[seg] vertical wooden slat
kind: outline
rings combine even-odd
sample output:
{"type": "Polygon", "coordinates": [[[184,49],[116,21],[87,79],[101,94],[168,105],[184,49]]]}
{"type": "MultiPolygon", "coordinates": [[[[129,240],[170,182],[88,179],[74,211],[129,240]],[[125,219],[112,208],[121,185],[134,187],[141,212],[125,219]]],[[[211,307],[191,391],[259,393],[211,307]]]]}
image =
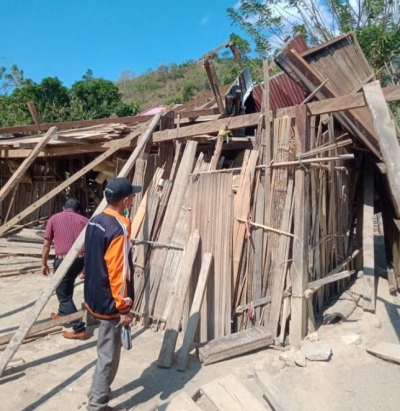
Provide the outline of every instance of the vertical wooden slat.
{"type": "Polygon", "coordinates": [[[364,312],[365,311],[375,312],[376,302],[376,286],[375,269],[374,246],[374,232],[373,228],[374,206],[374,173],[373,164],[365,161],[364,166],[364,194],[363,217],[363,262],[364,282],[363,305],[364,312]]]}
{"type": "MultiPolygon", "coordinates": [[[[294,230],[293,253],[292,276],[291,318],[290,327],[290,342],[292,346],[297,346],[305,336],[307,323],[306,302],[304,297],[304,293],[308,284],[308,253],[309,215],[307,193],[308,186],[306,173],[303,168],[299,167],[295,170],[295,179],[294,196],[295,200],[294,209],[294,230]]],[[[297,106],[296,109],[296,153],[299,155],[307,150],[307,115],[305,106],[297,106]]]]}

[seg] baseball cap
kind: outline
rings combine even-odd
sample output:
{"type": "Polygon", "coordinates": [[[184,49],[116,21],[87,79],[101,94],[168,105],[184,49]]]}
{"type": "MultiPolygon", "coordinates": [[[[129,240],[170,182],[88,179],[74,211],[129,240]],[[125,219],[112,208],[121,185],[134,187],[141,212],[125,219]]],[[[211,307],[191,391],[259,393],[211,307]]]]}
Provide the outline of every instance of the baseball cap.
{"type": "Polygon", "coordinates": [[[134,194],[141,192],[142,188],[141,186],[136,186],[131,184],[129,180],[125,178],[115,178],[107,183],[104,193],[107,200],[112,202],[117,201],[129,196],[129,195],[134,194]]]}

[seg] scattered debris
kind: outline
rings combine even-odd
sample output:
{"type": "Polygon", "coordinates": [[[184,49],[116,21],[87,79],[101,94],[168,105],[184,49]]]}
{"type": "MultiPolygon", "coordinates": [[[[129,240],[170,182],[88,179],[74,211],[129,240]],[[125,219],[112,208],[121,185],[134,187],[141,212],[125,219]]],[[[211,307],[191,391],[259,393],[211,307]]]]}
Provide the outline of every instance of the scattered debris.
{"type": "Polygon", "coordinates": [[[324,312],[323,317],[323,324],[330,324],[336,321],[344,321],[353,313],[357,306],[360,299],[358,295],[352,293],[346,290],[339,298],[335,304],[330,307],[324,312]]]}
{"type": "Polygon", "coordinates": [[[400,364],[400,345],[391,343],[381,342],[376,345],[375,347],[371,348],[367,348],[367,352],[380,358],[384,360],[398,364],[400,364]]]}

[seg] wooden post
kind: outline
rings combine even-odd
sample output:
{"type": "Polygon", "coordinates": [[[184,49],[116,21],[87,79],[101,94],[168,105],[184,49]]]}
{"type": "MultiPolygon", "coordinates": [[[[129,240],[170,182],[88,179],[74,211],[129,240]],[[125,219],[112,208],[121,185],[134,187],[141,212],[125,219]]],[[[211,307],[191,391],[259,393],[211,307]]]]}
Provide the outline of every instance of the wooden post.
{"type": "Polygon", "coordinates": [[[189,238],[183,258],[179,277],[176,285],[171,293],[173,295],[171,303],[171,309],[167,319],[167,324],[162,346],[160,352],[157,365],[162,368],[169,368],[172,366],[177,339],[188,289],[190,279],[192,274],[194,262],[197,254],[200,241],[200,235],[198,230],[195,230],[189,238]]]}
{"type": "Polygon", "coordinates": [[[218,86],[218,79],[215,70],[214,66],[210,58],[207,58],[204,63],[204,65],[210,84],[212,90],[214,94],[215,99],[217,103],[219,111],[221,115],[224,115],[225,111],[225,110],[218,86]]]}
{"type": "Polygon", "coordinates": [[[378,137],[381,153],[386,166],[389,185],[394,206],[398,217],[400,217],[400,146],[397,137],[395,125],[394,121],[391,116],[388,106],[386,103],[379,81],[377,81],[364,85],[363,89],[366,101],[371,113],[375,131],[378,137]]]}
{"type": "Polygon", "coordinates": [[[375,286],[376,288],[374,249],[374,231],[373,227],[374,209],[374,170],[372,162],[367,162],[365,158],[364,163],[364,194],[363,217],[363,228],[362,232],[363,244],[363,276],[364,282],[363,305],[364,312],[365,311],[375,312],[376,303],[375,286]]]}
{"type": "Polygon", "coordinates": [[[220,135],[217,139],[214,152],[213,155],[210,166],[210,170],[217,170],[217,166],[220,158],[223,144],[223,137],[221,136],[220,135]]]}
{"type": "Polygon", "coordinates": [[[35,160],[44,146],[48,143],[52,136],[57,130],[57,127],[52,127],[40,140],[35,147],[31,152],[29,156],[25,158],[25,159],[0,191],[0,201],[1,203],[11,190],[21,179],[24,174],[35,160]]]}
{"type": "Polygon", "coordinates": [[[27,105],[30,113],[37,127],[37,131],[39,131],[41,130],[40,125],[40,118],[35,106],[33,102],[28,102],[27,105]]]}
{"type": "Polygon", "coordinates": [[[197,327],[200,315],[200,311],[203,300],[207,282],[211,267],[213,257],[211,253],[205,253],[203,259],[199,276],[191,308],[184,338],[181,349],[177,367],[178,371],[185,371],[187,367],[188,358],[190,350],[190,346],[193,341],[197,327]]]}
{"type": "MultiPolygon", "coordinates": [[[[292,276],[291,318],[290,325],[290,344],[293,346],[298,346],[301,340],[305,337],[307,322],[306,303],[304,293],[308,284],[308,254],[309,214],[307,198],[308,182],[306,171],[302,168],[298,167],[295,172],[294,203],[294,230],[292,276]]],[[[296,106],[296,157],[307,150],[307,117],[306,106],[296,106]]]]}
{"type": "MultiPolygon", "coordinates": [[[[76,258],[84,243],[86,228],[81,233],[68,253],[58,268],[54,276],[50,278],[46,288],[40,295],[32,309],[28,312],[17,331],[0,358],[0,377],[1,377],[8,363],[13,357],[19,348],[27,334],[47,303],[54,291],[57,287],[76,258]]],[[[153,119],[132,153],[117,177],[125,177],[131,170],[143,147],[147,144],[162,114],[157,114],[153,119]]],[[[95,211],[94,215],[101,213],[107,204],[104,198],[95,211]]],[[[126,141],[117,146],[119,147],[127,142],[126,141]]],[[[130,139],[135,138],[132,135],[130,139]]],[[[103,157],[100,162],[104,160],[103,157]]]]}
{"type": "Polygon", "coordinates": [[[116,152],[120,148],[131,141],[138,136],[138,132],[133,132],[123,139],[118,141],[117,145],[110,148],[86,166],[63,182],[19,214],[11,219],[9,222],[0,227],[0,236],[4,235],[9,229],[24,218],[28,216],[56,195],[64,190],[69,186],[95,167],[96,166],[116,152]]]}

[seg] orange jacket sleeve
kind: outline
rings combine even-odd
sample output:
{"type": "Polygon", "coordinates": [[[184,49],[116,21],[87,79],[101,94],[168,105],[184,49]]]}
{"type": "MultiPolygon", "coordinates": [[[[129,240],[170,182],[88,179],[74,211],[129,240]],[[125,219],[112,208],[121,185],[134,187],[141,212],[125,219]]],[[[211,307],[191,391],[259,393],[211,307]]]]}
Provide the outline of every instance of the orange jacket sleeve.
{"type": "Polygon", "coordinates": [[[133,304],[132,300],[128,296],[128,286],[126,277],[129,272],[129,265],[125,262],[124,243],[124,236],[120,235],[113,240],[107,250],[104,258],[107,266],[111,290],[115,302],[116,308],[120,313],[124,314],[129,312],[133,304]]]}

